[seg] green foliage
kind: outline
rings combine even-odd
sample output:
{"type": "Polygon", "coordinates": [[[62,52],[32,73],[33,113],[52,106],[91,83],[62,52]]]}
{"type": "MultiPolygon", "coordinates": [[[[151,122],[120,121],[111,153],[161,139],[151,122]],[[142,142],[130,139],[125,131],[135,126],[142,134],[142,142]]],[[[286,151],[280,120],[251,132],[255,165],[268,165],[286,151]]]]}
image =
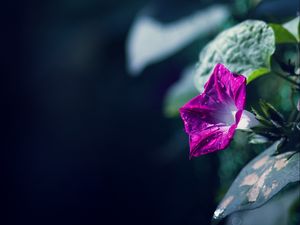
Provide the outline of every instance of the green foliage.
{"type": "Polygon", "coordinates": [[[300,145],[298,140],[300,135],[300,130],[298,126],[299,121],[293,119],[300,113],[295,112],[295,113],[290,115],[293,117],[290,117],[291,121],[287,120],[274,106],[267,102],[260,100],[259,102],[260,108],[260,112],[254,109],[251,110],[254,112],[256,118],[261,124],[257,126],[250,129],[254,132],[250,135],[250,143],[256,144],[261,142],[263,139],[271,141],[275,141],[281,139],[281,143],[278,148],[278,152],[283,152],[287,150],[292,147],[299,152],[300,148],[300,145]]]}
{"type": "Polygon", "coordinates": [[[276,44],[291,43],[296,43],[300,41],[300,28],[299,30],[300,24],[300,18],[298,17],[297,17],[292,20],[282,25],[273,23],[269,24],[270,28],[271,26],[273,30],[275,35],[276,44]]]}
{"type": "Polygon", "coordinates": [[[242,210],[256,208],[264,204],[288,184],[299,181],[300,177],[300,166],[299,162],[300,158],[300,153],[292,150],[286,152],[278,155],[274,155],[280,142],[276,142],[246,165],[242,170],[233,183],[214,213],[214,219],[221,219],[234,212],[242,210]]]}
{"type": "Polygon", "coordinates": [[[300,16],[298,16],[292,20],[288,22],[283,25],[285,29],[287,29],[290,33],[294,35],[294,36],[298,41],[299,43],[300,39],[300,16]]]}
{"type": "Polygon", "coordinates": [[[234,13],[242,16],[244,15],[251,10],[257,6],[262,0],[234,0],[234,13]]]}
{"type": "Polygon", "coordinates": [[[220,163],[218,172],[221,185],[221,188],[217,200],[220,201],[230,186],[232,182],[238,174],[239,172],[246,164],[248,162],[256,156],[258,152],[260,152],[265,149],[265,145],[248,145],[248,133],[240,130],[237,130],[232,141],[227,149],[223,151],[218,152],[219,163],[220,163]]]}
{"type": "MultiPolygon", "coordinates": [[[[247,162],[257,154],[249,144],[256,144],[255,148],[265,149],[268,144],[272,144],[243,168],[233,183],[215,211],[214,218],[219,220],[237,211],[257,208],[268,202],[276,194],[289,184],[300,180],[300,144],[298,140],[300,135],[300,112],[290,112],[294,104],[288,107],[284,116],[271,104],[261,100],[259,104],[259,110],[252,110],[260,124],[249,131],[235,135],[235,139],[227,151],[219,154],[221,161],[219,170],[220,182],[225,186],[229,186],[233,178],[243,166],[247,162]],[[244,141],[239,143],[239,136],[244,141]],[[292,116],[287,116],[289,112],[292,116]]],[[[298,44],[300,40],[300,19],[298,17],[284,24],[267,23],[257,20],[247,20],[221,32],[201,50],[196,68],[188,67],[177,82],[170,87],[164,99],[164,114],[168,117],[178,116],[179,108],[202,91],[216,64],[222,63],[231,71],[246,76],[248,83],[266,74],[273,74],[286,80],[296,89],[291,92],[290,86],[286,87],[279,82],[277,97],[272,95],[272,101],[284,95],[284,106],[288,105],[286,99],[289,94],[299,89],[299,70],[295,54],[285,60],[282,49],[291,47],[290,51],[294,53],[294,44],[298,44]]],[[[168,24],[163,24],[147,16],[138,17],[130,33],[127,44],[128,64],[129,71],[135,76],[147,66],[165,59],[178,51],[197,38],[203,37],[220,26],[224,18],[228,18],[228,8],[223,6],[217,6],[200,11],[194,15],[168,24]],[[204,22],[203,18],[211,17],[216,19],[208,23],[204,22]],[[218,11],[219,17],[213,16],[218,11]]],[[[261,1],[253,0],[235,1],[236,8],[243,8],[245,12],[256,6],[261,1]]],[[[254,221],[251,212],[240,213],[246,221],[254,221]]],[[[279,201],[270,201],[269,206],[274,207],[279,201]]],[[[267,89],[264,85],[260,85],[263,90],[267,89]]],[[[263,209],[256,212],[263,213],[263,209]]],[[[284,215],[288,213],[285,208],[284,215]]]]}
{"type": "Polygon", "coordinates": [[[269,103],[261,99],[259,102],[261,109],[264,114],[265,118],[266,118],[270,119],[271,123],[275,126],[278,127],[282,126],[285,120],[281,113],[276,110],[274,106],[273,106],[269,103]]]}
{"type": "Polygon", "coordinates": [[[260,68],[256,70],[255,70],[248,76],[247,83],[249,83],[254,80],[265,74],[269,73],[271,71],[267,68],[260,68]]]}
{"type": "Polygon", "coordinates": [[[195,84],[198,90],[202,91],[204,85],[212,71],[213,68],[218,62],[223,64],[232,71],[244,75],[252,80],[270,71],[270,58],[275,50],[275,38],[273,30],[263,21],[253,20],[248,20],[222,32],[201,51],[199,58],[199,63],[195,78],[195,84]]]}
{"type": "Polygon", "coordinates": [[[194,67],[192,66],[193,67],[188,67],[183,73],[182,77],[174,84],[170,87],[166,95],[164,105],[164,112],[167,117],[170,117],[177,116],[179,112],[179,108],[184,105],[187,101],[194,97],[199,93],[194,85],[193,81],[194,75],[194,67]]]}
{"type": "Polygon", "coordinates": [[[277,44],[288,43],[297,43],[297,38],[285,28],[282,25],[278,24],[269,24],[270,28],[271,26],[273,30],[275,35],[275,40],[277,44]]]}

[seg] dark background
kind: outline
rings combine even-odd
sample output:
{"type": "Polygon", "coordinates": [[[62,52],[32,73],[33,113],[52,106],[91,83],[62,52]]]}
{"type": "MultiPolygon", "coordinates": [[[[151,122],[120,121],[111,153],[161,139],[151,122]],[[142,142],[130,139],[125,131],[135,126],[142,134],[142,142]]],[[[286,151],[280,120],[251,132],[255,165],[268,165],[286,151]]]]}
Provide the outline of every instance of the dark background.
{"type": "MultiPolygon", "coordinates": [[[[6,70],[3,74],[8,81],[2,82],[7,106],[13,110],[3,117],[7,126],[4,136],[2,160],[3,184],[4,208],[1,224],[32,225],[36,224],[45,225],[142,224],[168,225],[209,224],[216,205],[216,194],[218,186],[217,161],[216,155],[209,155],[192,161],[188,160],[187,138],[181,128],[181,121],[174,119],[166,119],[162,112],[163,97],[167,89],[179,76],[184,67],[196,59],[199,48],[182,51],[163,62],[147,68],[141,76],[133,78],[126,73],[125,43],[128,31],[137,13],[147,4],[154,6],[153,15],[165,22],[180,18],[191,13],[199,7],[211,4],[213,1],[151,1],[130,0],[126,1],[67,0],[31,1],[5,3],[1,10],[4,17],[2,55],[6,70]],[[175,136],[176,144],[167,141],[175,136]],[[182,131],[174,134],[174,130],[182,131]]],[[[273,14],[279,13],[280,9],[275,3],[273,14]]],[[[292,13],[293,5],[289,10],[280,12],[292,13]]]]}

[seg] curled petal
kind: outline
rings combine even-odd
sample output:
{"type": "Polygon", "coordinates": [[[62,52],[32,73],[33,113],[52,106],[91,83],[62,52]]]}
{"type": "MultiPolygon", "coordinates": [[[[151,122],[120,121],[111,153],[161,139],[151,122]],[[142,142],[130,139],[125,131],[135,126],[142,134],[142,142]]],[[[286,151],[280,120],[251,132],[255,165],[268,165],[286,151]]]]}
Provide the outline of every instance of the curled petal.
{"type": "Polygon", "coordinates": [[[212,152],[224,149],[228,146],[232,138],[240,120],[245,106],[246,88],[246,77],[231,72],[221,64],[217,64],[215,67],[213,72],[205,86],[203,93],[197,96],[184,105],[180,110],[180,115],[184,122],[185,130],[189,136],[190,150],[190,156],[195,157],[212,152]]]}

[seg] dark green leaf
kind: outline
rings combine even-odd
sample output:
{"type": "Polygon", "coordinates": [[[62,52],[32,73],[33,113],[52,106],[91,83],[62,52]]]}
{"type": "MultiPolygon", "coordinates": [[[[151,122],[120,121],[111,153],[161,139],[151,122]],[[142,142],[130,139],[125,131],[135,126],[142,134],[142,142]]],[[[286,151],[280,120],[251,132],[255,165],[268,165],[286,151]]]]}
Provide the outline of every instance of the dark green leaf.
{"type": "Polygon", "coordinates": [[[299,43],[300,39],[300,16],[297,16],[297,17],[290,21],[284,24],[283,27],[289,31],[290,33],[294,35],[294,36],[298,41],[299,43]]]}
{"type": "Polygon", "coordinates": [[[275,127],[281,127],[285,121],[284,118],[281,113],[276,110],[274,106],[273,106],[269,103],[262,100],[260,100],[259,103],[264,114],[265,114],[266,118],[269,118],[272,123],[275,127]]]}
{"type": "Polygon", "coordinates": [[[273,30],[275,35],[275,40],[277,44],[288,43],[297,43],[297,41],[296,37],[292,34],[285,28],[282,25],[278,24],[269,24],[270,28],[271,26],[273,30]]]}
{"type": "Polygon", "coordinates": [[[251,108],[252,112],[254,113],[257,120],[262,124],[266,126],[272,126],[272,124],[269,120],[265,118],[265,115],[263,115],[257,111],[253,108],[251,108]]]}
{"type": "Polygon", "coordinates": [[[256,127],[252,127],[251,130],[255,133],[269,138],[273,140],[275,139],[275,140],[279,138],[280,138],[281,134],[279,134],[277,130],[274,128],[262,126],[254,126],[256,127]]]}
{"type": "Polygon", "coordinates": [[[267,68],[260,68],[253,71],[253,72],[249,74],[247,81],[247,83],[249,83],[255,79],[256,79],[270,72],[271,71],[267,68]]]}

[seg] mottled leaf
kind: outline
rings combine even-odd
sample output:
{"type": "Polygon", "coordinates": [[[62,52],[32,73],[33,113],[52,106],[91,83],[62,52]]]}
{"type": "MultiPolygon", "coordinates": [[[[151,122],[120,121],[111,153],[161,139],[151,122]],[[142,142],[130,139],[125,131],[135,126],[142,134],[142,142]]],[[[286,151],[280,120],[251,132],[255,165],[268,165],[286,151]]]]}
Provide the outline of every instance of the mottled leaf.
{"type": "Polygon", "coordinates": [[[292,190],[284,193],[283,195],[279,195],[278,197],[274,198],[266,204],[259,208],[252,210],[247,210],[231,214],[228,219],[226,225],[266,225],[286,225],[291,224],[291,220],[290,213],[291,207],[300,196],[300,191],[299,186],[292,190]]]}
{"type": "Polygon", "coordinates": [[[251,80],[269,72],[270,66],[270,58],[275,50],[275,39],[273,30],[263,21],[253,20],[248,20],[222,32],[201,51],[199,58],[198,68],[197,69],[195,79],[195,83],[198,90],[202,91],[207,80],[212,71],[213,67],[218,63],[222,63],[230,70],[236,73],[241,74],[247,77],[251,76],[251,80]]]}
{"type": "Polygon", "coordinates": [[[214,214],[214,219],[221,219],[234,212],[242,210],[256,208],[264,204],[284,187],[291,182],[295,182],[300,180],[300,152],[290,151],[280,154],[275,155],[279,142],[275,142],[275,143],[254,159],[244,167],[233,183],[223,199],[217,208],[214,214]]]}
{"type": "Polygon", "coordinates": [[[166,58],[175,53],[193,41],[197,38],[205,36],[216,30],[229,16],[229,12],[228,8],[222,5],[215,5],[206,9],[198,11],[194,14],[186,18],[167,24],[163,24],[148,16],[142,15],[136,18],[129,34],[126,47],[127,53],[128,70],[133,75],[138,75],[147,65],[158,62],[166,58]]]}
{"type": "Polygon", "coordinates": [[[191,66],[184,70],[184,71],[180,79],[170,87],[166,95],[164,102],[164,112],[166,116],[170,117],[177,116],[179,113],[179,108],[181,107],[188,101],[199,93],[195,86],[193,81],[194,75],[194,70],[195,70],[194,66],[191,66]]]}

